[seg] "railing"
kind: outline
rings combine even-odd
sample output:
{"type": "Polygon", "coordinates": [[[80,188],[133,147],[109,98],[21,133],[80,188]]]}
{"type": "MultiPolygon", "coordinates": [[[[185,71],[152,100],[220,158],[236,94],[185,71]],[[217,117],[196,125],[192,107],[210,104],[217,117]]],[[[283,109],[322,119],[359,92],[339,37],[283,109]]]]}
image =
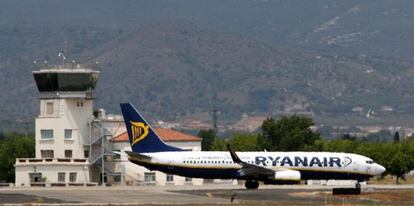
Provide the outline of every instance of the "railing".
{"type": "Polygon", "coordinates": [[[91,122],[91,136],[90,141],[88,145],[90,146],[90,153],[89,160],[91,165],[96,164],[102,158],[106,155],[108,155],[112,154],[112,150],[108,145],[107,143],[108,137],[112,137],[112,133],[106,128],[103,126],[100,120],[95,120],[91,122]]]}
{"type": "Polygon", "coordinates": [[[112,137],[112,133],[102,125],[102,124],[99,120],[97,121],[95,120],[91,122],[91,127],[92,127],[98,130],[98,134],[97,135],[91,134],[91,136],[95,138],[89,140],[91,141],[87,144],[90,145],[97,143],[101,138],[112,137]]]}
{"type": "Polygon", "coordinates": [[[95,164],[99,160],[105,156],[112,155],[112,150],[110,150],[106,148],[104,148],[104,153],[100,152],[101,153],[90,153],[92,154],[90,158],[89,157],[90,163],[91,165],[95,164]]]}
{"type": "Polygon", "coordinates": [[[89,187],[98,186],[98,183],[92,182],[79,183],[77,182],[31,182],[29,185],[33,187],[59,187],[76,186],[89,187]]]}
{"type": "Polygon", "coordinates": [[[10,187],[14,186],[14,183],[0,183],[0,187],[10,187]]]}
{"type": "Polygon", "coordinates": [[[34,164],[53,163],[82,163],[89,164],[89,163],[88,159],[83,159],[65,158],[44,158],[40,159],[34,158],[17,158],[16,161],[16,165],[21,164],[34,164]]]}

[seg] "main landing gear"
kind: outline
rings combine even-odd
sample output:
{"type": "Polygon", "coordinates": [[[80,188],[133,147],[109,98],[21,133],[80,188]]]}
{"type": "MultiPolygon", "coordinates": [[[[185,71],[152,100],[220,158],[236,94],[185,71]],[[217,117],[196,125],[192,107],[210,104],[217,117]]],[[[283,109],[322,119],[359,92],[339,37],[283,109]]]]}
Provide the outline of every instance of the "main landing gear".
{"type": "Polygon", "coordinates": [[[347,187],[343,188],[333,188],[332,190],[332,194],[335,195],[357,195],[361,194],[361,186],[360,181],[357,181],[355,184],[355,188],[350,187],[352,188],[347,187]]]}
{"type": "Polygon", "coordinates": [[[257,189],[259,186],[259,182],[257,181],[246,181],[245,183],[245,187],[248,189],[257,189]]]}

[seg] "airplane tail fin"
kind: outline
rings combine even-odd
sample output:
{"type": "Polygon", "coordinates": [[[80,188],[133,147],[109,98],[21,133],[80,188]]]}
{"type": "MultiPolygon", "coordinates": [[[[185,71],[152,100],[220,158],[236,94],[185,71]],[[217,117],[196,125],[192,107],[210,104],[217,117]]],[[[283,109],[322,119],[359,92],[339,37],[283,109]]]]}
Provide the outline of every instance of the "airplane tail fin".
{"type": "Polygon", "coordinates": [[[183,149],[178,148],[165,144],[148,124],[142,117],[132,104],[128,103],[120,104],[121,108],[128,134],[130,145],[131,143],[131,148],[133,152],[140,153],[162,152],[167,151],[180,151],[183,149]]]}

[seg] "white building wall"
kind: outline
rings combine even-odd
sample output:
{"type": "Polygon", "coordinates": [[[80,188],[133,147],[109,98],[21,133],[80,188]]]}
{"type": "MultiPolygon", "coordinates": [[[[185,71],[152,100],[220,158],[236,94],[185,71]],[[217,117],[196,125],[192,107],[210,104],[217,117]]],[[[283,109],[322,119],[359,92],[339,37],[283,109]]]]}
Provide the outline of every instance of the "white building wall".
{"type": "Polygon", "coordinates": [[[92,100],[78,99],[40,99],[40,106],[41,109],[39,117],[35,119],[36,158],[41,158],[41,150],[53,150],[55,158],[65,158],[65,150],[72,150],[72,158],[85,158],[83,146],[85,142],[89,141],[89,133],[88,122],[91,121],[93,112],[92,105],[92,100]],[[41,139],[41,130],[53,130],[53,139],[41,139]],[[72,130],[72,139],[65,139],[64,132],[66,128],[72,130]],[[47,113],[47,103],[53,103],[53,113],[47,113]]]}
{"type": "Polygon", "coordinates": [[[65,183],[70,183],[69,174],[73,172],[77,173],[76,177],[76,181],[71,183],[85,183],[89,182],[89,171],[88,164],[25,164],[19,165],[21,164],[16,164],[16,180],[15,182],[16,186],[29,186],[30,182],[30,178],[29,174],[35,172],[42,173],[42,177],[45,177],[45,183],[47,184],[54,183],[58,183],[58,172],[66,172],[65,179],[65,183]]]}
{"type": "Polygon", "coordinates": [[[35,153],[36,159],[30,158],[20,160],[18,159],[15,166],[16,177],[15,181],[17,186],[26,185],[30,185],[30,178],[29,174],[33,172],[41,172],[46,184],[51,183],[58,183],[58,172],[66,172],[65,182],[69,183],[69,173],[76,172],[76,183],[90,183],[89,164],[85,159],[84,150],[84,144],[89,141],[89,130],[88,123],[92,120],[93,116],[92,100],[88,100],[83,98],[60,98],[58,99],[40,99],[40,113],[35,122],[35,139],[36,149],[35,153]],[[47,139],[42,138],[41,130],[53,130],[53,138],[47,139]],[[41,150],[53,150],[53,157],[42,158],[41,150]],[[73,131],[70,139],[65,139],[65,129],[73,131]],[[72,150],[72,156],[67,158],[65,156],[65,150],[72,150]],[[67,159],[61,161],[60,159],[67,159]],[[79,159],[79,161],[74,160],[79,159]]]}

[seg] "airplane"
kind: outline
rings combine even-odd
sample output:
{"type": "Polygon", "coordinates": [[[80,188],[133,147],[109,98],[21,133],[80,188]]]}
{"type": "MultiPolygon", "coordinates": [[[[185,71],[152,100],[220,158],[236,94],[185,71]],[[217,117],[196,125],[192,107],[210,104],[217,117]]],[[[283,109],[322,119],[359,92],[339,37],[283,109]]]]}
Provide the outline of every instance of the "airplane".
{"type": "Polygon", "coordinates": [[[248,152],[235,152],[228,144],[228,151],[190,151],[175,147],[164,143],[138,112],[132,104],[128,103],[121,103],[121,108],[127,130],[132,151],[126,151],[129,161],[135,164],[145,167],[150,170],[155,170],[170,174],[178,175],[191,178],[224,179],[230,179],[245,180],[245,187],[248,189],[257,189],[260,181],[266,184],[298,184],[303,180],[356,180],[355,188],[361,188],[360,182],[368,181],[373,176],[381,175],[385,171],[384,167],[376,163],[371,159],[362,155],[347,153],[321,152],[270,152],[266,151],[248,152]]]}

